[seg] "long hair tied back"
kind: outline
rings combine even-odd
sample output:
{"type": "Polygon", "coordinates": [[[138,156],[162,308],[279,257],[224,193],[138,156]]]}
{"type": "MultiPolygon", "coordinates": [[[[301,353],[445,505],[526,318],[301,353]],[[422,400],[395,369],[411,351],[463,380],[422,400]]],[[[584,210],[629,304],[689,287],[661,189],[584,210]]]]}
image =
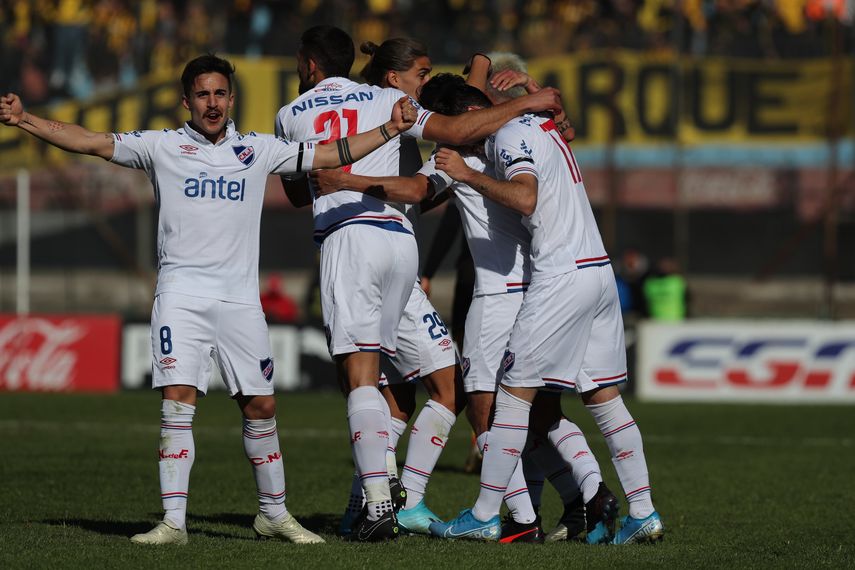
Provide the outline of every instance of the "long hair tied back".
{"type": "Polygon", "coordinates": [[[413,66],[417,58],[428,55],[427,50],[424,45],[415,40],[407,38],[393,38],[385,41],[379,46],[373,42],[367,41],[361,44],[360,51],[371,57],[360,74],[369,84],[376,85],[382,84],[388,71],[406,71],[413,66]]]}

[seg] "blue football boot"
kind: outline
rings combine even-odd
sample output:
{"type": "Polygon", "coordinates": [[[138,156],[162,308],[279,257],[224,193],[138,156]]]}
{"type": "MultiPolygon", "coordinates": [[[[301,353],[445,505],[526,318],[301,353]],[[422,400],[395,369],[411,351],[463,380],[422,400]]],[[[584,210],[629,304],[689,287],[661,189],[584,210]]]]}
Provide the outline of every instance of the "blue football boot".
{"type": "Polygon", "coordinates": [[[613,544],[628,544],[649,542],[651,543],[663,539],[665,528],[658,513],[655,511],[647,517],[642,519],[637,519],[627,515],[621,522],[621,527],[614,537],[613,544]]]}
{"type": "Polygon", "coordinates": [[[430,510],[422,499],[417,505],[410,509],[404,509],[399,511],[397,515],[399,524],[402,532],[414,534],[421,534],[430,535],[430,527],[431,523],[442,522],[441,519],[430,510]]]}
{"type": "Polygon", "coordinates": [[[491,541],[498,541],[501,533],[501,524],[499,514],[486,521],[481,521],[475,518],[471,509],[466,509],[459,514],[457,518],[453,519],[447,523],[437,522],[431,523],[429,528],[432,535],[443,538],[491,541]]]}

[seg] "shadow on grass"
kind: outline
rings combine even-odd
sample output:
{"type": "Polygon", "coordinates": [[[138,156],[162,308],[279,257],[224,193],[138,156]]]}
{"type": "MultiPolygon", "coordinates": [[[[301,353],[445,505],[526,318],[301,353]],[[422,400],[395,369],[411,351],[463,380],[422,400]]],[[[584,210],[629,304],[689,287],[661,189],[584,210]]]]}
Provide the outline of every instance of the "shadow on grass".
{"type": "MultiPolygon", "coordinates": [[[[153,515],[151,520],[145,521],[126,521],[79,519],[51,519],[40,521],[41,523],[53,526],[78,528],[82,530],[93,532],[106,536],[129,538],[135,534],[147,532],[155,526],[158,515],[153,515]]],[[[227,514],[220,517],[230,517],[235,520],[224,519],[217,516],[209,517],[203,517],[188,515],[189,521],[223,522],[251,527],[252,518],[245,515],[237,515],[227,514]]],[[[223,532],[206,529],[195,529],[191,526],[188,530],[189,536],[204,536],[213,538],[244,539],[249,538],[250,534],[244,533],[233,533],[223,532]]]]}
{"type": "Polygon", "coordinates": [[[127,537],[150,530],[153,526],[152,521],[126,521],[104,520],[78,519],[47,519],[39,522],[52,526],[81,528],[80,529],[93,532],[107,536],[116,536],[127,537]]]}
{"type": "MultiPolygon", "coordinates": [[[[227,524],[237,526],[251,530],[252,525],[254,521],[255,513],[250,515],[242,513],[219,513],[208,515],[199,515],[188,513],[187,518],[190,523],[227,524]]],[[[328,513],[315,513],[308,515],[303,515],[297,516],[298,522],[307,529],[317,533],[332,534],[336,534],[340,518],[340,515],[335,515],[328,513]]]]}

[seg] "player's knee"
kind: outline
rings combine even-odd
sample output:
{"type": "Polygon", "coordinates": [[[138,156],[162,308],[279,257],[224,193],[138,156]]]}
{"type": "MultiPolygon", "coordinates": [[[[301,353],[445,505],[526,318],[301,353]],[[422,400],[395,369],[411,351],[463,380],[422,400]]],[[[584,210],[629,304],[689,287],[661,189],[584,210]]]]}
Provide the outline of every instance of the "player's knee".
{"type": "Polygon", "coordinates": [[[620,392],[617,386],[613,385],[594,389],[580,394],[584,405],[593,405],[605,403],[614,399],[620,397],[620,392]]]}
{"type": "Polygon", "coordinates": [[[272,396],[251,396],[239,401],[239,405],[241,405],[242,411],[245,418],[254,420],[263,419],[268,419],[274,417],[276,412],[275,398],[272,396]]]}

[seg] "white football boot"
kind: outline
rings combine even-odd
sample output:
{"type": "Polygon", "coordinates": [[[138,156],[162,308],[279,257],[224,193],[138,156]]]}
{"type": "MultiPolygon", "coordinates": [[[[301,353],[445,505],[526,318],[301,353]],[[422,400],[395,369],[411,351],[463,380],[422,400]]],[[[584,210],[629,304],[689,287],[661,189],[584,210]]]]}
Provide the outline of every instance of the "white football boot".
{"type": "Polygon", "coordinates": [[[186,529],[179,529],[175,528],[165,521],[162,521],[151,530],[145,533],[136,534],[130,538],[131,542],[137,544],[160,545],[174,544],[179,545],[186,545],[188,540],[186,529]]]}
{"type": "Polygon", "coordinates": [[[306,544],[325,543],[324,539],[308,530],[303,527],[290,513],[286,513],[285,517],[277,522],[272,521],[260,512],[256,517],[252,527],[259,539],[275,538],[299,544],[306,544]]]}

